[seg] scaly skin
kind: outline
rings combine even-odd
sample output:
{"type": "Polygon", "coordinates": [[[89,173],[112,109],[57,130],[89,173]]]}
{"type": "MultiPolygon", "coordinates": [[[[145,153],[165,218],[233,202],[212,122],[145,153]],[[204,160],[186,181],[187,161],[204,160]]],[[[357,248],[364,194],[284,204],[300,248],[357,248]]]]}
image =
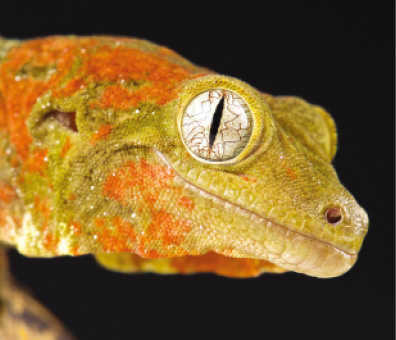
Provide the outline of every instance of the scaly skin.
{"type": "Polygon", "coordinates": [[[48,257],[63,255],[95,254],[99,262],[111,269],[128,272],[143,271],[170,273],[214,272],[222,275],[239,277],[256,276],[263,272],[279,272],[290,270],[318,277],[332,277],[344,273],[354,264],[368,226],[367,215],[347,190],[341,185],[331,164],[336,148],[336,132],[331,116],[321,108],[294,97],[275,97],[261,93],[243,82],[194,65],[170,50],[142,40],[113,37],[51,37],[23,42],[2,40],[0,47],[0,240],[13,245],[24,255],[48,257]],[[213,88],[232,91],[247,101],[254,118],[254,130],[246,149],[235,159],[224,163],[203,161],[191,155],[182,141],[180,120],[187,104],[199,93],[213,88]],[[327,222],[324,216],[329,207],[342,212],[342,220],[337,226],[327,222]],[[60,113],[71,120],[65,123],[55,115],[60,113]],[[76,127],[72,123],[71,113],[75,113],[76,127]]]}

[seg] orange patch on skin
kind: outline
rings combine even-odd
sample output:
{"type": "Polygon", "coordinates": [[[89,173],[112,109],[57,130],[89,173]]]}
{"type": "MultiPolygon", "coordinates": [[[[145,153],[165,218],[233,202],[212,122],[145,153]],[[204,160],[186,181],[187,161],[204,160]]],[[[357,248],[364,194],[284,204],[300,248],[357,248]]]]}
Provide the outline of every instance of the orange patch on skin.
{"type": "Polygon", "coordinates": [[[2,97],[0,95],[0,129],[3,129],[7,127],[6,113],[2,97]]]}
{"type": "Polygon", "coordinates": [[[108,81],[112,82],[123,81],[144,81],[148,83],[132,92],[119,85],[107,87],[97,105],[102,108],[112,107],[123,109],[135,107],[141,101],[150,101],[162,105],[177,98],[177,88],[173,84],[189,79],[205,75],[194,73],[190,70],[168,60],[163,56],[123,46],[112,48],[105,46],[100,49],[86,61],[82,69],[82,73],[89,74],[94,81],[108,81]]]}
{"type": "Polygon", "coordinates": [[[164,211],[159,211],[154,214],[153,219],[147,230],[147,234],[154,239],[162,240],[164,246],[175,245],[179,246],[184,239],[186,234],[191,230],[190,224],[189,223],[175,218],[170,214],[164,211]]]}
{"type": "Polygon", "coordinates": [[[126,88],[122,86],[116,85],[108,86],[104,91],[101,97],[100,102],[95,102],[91,103],[91,108],[95,108],[97,106],[104,108],[107,107],[111,107],[117,109],[127,109],[136,106],[141,101],[141,97],[137,97],[135,92],[130,91],[126,88]]]}
{"type": "Polygon", "coordinates": [[[35,197],[34,203],[34,207],[35,211],[39,213],[43,219],[43,223],[42,227],[43,231],[47,229],[48,227],[50,216],[50,210],[46,202],[41,200],[40,197],[35,197]]]}
{"type": "Polygon", "coordinates": [[[103,195],[114,199],[122,203],[127,203],[128,200],[135,199],[137,195],[145,197],[147,202],[152,204],[158,197],[158,193],[165,188],[169,188],[169,184],[175,175],[170,169],[162,166],[150,164],[143,158],[138,164],[131,162],[127,162],[107,177],[103,186],[103,195]]]}
{"type": "Polygon", "coordinates": [[[17,196],[17,195],[14,188],[6,183],[0,181],[0,202],[3,202],[7,204],[11,203],[17,196]]]}
{"type": "Polygon", "coordinates": [[[40,197],[36,197],[34,203],[34,207],[35,211],[38,215],[39,219],[42,221],[42,226],[43,244],[46,250],[53,254],[57,254],[57,250],[59,239],[53,232],[50,228],[50,223],[51,211],[46,201],[40,199],[40,197]]]}
{"type": "Polygon", "coordinates": [[[154,205],[157,201],[159,197],[159,192],[157,191],[155,192],[151,192],[143,195],[144,201],[147,203],[150,208],[150,209],[154,209],[154,205]]]}
{"type": "Polygon", "coordinates": [[[256,183],[257,181],[257,179],[252,177],[250,177],[244,174],[240,174],[242,175],[239,175],[242,179],[248,182],[251,182],[256,183]]]}
{"type": "Polygon", "coordinates": [[[291,180],[295,180],[297,178],[296,171],[293,169],[287,168],[286,171],[289,176],[289,177],[291,180]]]}
{"type": "Polygon", "coordinates": [[[67,137],[67,138],[63,147],[61,151],[60,156],[62,158],[64,158],[72,146],[72,144],[70,138],[71,137],[67,137]]]}
{"type": "Polygon", "coordinates": [[[192,210],[195,208],[195,204],[193,200],[187,197],[183,196],[178,199],[177,204],[187,209],[192,210]]]}
{"type": "Polygon", "coordinates": [[[289,162],[287,160],[283,159],[281,162],[281,166],[286,169],[286,172],[289,177],[291,180],[295,180],[297,177],[296,171],[293,169],[289,168],[289,162]]]}
{"type": "Polygon", "coordinates": [[[114,173],[109,175],[106,179],[102,191],[105,196],[109,197],[118,201],[121,203],[125,203],[129,198],[135,198],[135,195],[131,192],[130,188],[138,185],[139,183],[138,173],[135,165],[133,162],[129,162],[115,171],[114,173]]]}
{"type": "Polygon", "coordinates": [[[97,228],[97,232],[98,240],[103,246],[103,250],[107,252],[113,252],[117,253],[124,252],[130,252],[135,247],[133,247],[136,243],[136,234],[133,226],[127,221],[123,220],[119,217],[114,217],[110,223],[111,227],[107,225],[107,220],[104,218],[95,218],[95,225],[97,228]]]}
{"type": "Polygon", "coordinates": [[[77,199],[77,196],[73,194],[69,194],[68,200],[73,200],[77,199]]]}
{"type": "Polygon", "coordinates": [[[137,254],[139,255],[143,258],[152,258],[150,259],[162,258],[167,257],[167,256],[160,253],[157,250],[153,249],[145,249],[143,245],[139,245],[141,246],[138,249],[137,254]]]}
{"type": "Polygon", "coordinates": [[[67,83],[67,85],[62,88],[58,89],[53,92],[53,96],[54,98],[58,98],[67,97],[72,95],[78,91],[85,88],[86,84],[84,80],[80,78],[76,78],[78,79],[73,79],[67,83]]]}
{"type": "Polygon", "coordinates": [[[82,228],[80,223],[75,221],[70,223],[70,231],[76,236],[80,236],[82,233],[82,228]]]}
{"type": "Polygon", "coordinates": [[[24,167],[26,171],[31,172],[40,173],[38,174],[43,175],[45,170],[47,169],[47,161],[48,149],[36,149],[31,152],[31,157],[25,162],[24,167]]]}
{"type": "Polygon", "coordinates": [[[171,266],[177,269],[178,272],[186,274],[189,273],[203,273],[208,272],[230,277],[252,277],[260,275],[261,270],[265,268],[269,270],[276,266],[271,263],[263,260],[251,259],[231,258],[211,252],[210,252],[206,254],[197,256],[185,256],[171,259],[171,266]]]}
{"type": "Polygon", "coordinates": [[[11,157],[10,161],[10,165],[14,168],[15,168],[19,167],[21,163],[18,157],[19,156],[14,155],[16,156],[11,157]]]}
{"type": "Polygon", "coordinates": [[[57,254],[57,251],[59,240],[56,236],[50,233],[47,233],[44,237],[43,244],[45,248],[53,254],[57,254]]]}
{"type": "Polygon", "coordinates": [[[144,80],[153,81],[166,80],[169,76],[169,81],[178,80],[183,80],[189,73],[182,67],[166,60],[153,53],[142,51],[138,49],[121,46],[113,48],[109,46],[104,46],[99,48],[85,60],[82,72],[89,75],[96,82],[104,81],[115,82],[119,81],[144,80]]]}
{"type": "MultiPolygon", "coordinates": [[[[152,243],[160,242],[163,249],[172,246],[180,246],[187,234],[191,229],[190,223],[179,219],[164,210],[159,210],[156,206],[161,191],[165,189],[170,189],[172,181],[175,175],[173,171],[166,167],[151,164],[144,159],[138,163],[128,162],[124,164],[106,178],[103,188],[103,194],[108,197],[112,198],[123,204],[128,204],[128,201],[139,197],[144,202],[145,207],[152,217],[151,221],[144,234],[139,234],[135,236],[136,244],[136,248],[132,250],[142,257],[147,258],[151,258],[168,257],[156,249],[150,249],[152,243]]],[[[109,231],[101,232],[98,238],[106,250],[120,248],[126,242],[122,238],[123,233],[127,234],[129,229],[134,227],[123,228],[115,227],[113,222],[113,230],[117,230],[118,237],[109,231]]],[[[187,197],[181,196],[177,203],[187,209],[193,209],[195,205],[191,199],[187,197]]],[[[188,253],[182,249],[177,249],[179,255],[188,253]]],[[[102,221],[102,230],[110,229],[102,221]]],[[[175,187],[175,193],[180,194],[180,189],[175,187]]],[[[137,211],[143,213],[142,205],[137,211]]],[[[131,250],[131,249],[124,249],[125,252],[131,250]]]]}
{"type": "Polygon", "coordinates": [[[71,254],[74,256],[77,256],[82,255],[84,254],[79,251],[79,246],[78,244],[74,246],[71,250],[71,254]]]}
{"type": "Polygon", "coordinates": [[[101,126],[93,135],[90,141],[90,144],[93,145],[97,143],[100,140],[108,138],[112,130],[112,126],[110,125],[103,125],[105,126],[101,126]]]}

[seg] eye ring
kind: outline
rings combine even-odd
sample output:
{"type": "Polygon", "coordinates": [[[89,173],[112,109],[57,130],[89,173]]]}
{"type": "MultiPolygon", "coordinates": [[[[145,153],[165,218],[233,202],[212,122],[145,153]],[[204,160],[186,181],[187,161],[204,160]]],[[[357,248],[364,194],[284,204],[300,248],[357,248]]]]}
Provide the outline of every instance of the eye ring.
{"type": "MultiPolygon", "coordinates": [[[[196,79],[184,86],[179,96],[177,119],[177,124],[180,136],[185,147],[192,157],[203,163],[218,165],[228,165],[238,163],[245,159],[260,145],[260,150],[267,147],[271,139],[274,127],[272,116],[269,108],[259,93],[249,85],[239,80],[230,77],[218,75],[212,75],[196,79]],[[235,123],[231,123],[235,116],[228,111],[229,98],[238,102],[239,109],[243,108],[243,112],[244,118],[237,117],[238,123],[245,129],[233,146],[230,139],[226,140],[232,146],[227,150],[221,145],[224,150],[220,157],[211,155],[209,149],[213,146],[213,152],[217,152],[218,143],[221,138],[210,138],[212,122],[217,111],[215,107],[220,104],[221,98],[224,98],[224,115],[217,132],[224,137],[224,133],[228,133],[225,128],[225,123],[229,124],[231,130],[235,127],[235,123]],[[206,139],[201,150],[194,149],[195,145],[192,146],[191,139],[187,138],[188,132],[193,131],[189,128],[186,129],[186,122],[187,110],[191,108],[192,103],[200,97],[206,95],[206,101],[211,103],[209,110],[212,110],[211,115],[206,115],[206,126],[198,126],[199,130],[195,129],[194,132],[199,137],[195,142],[201,137],[206,139]],[[208,98],[212,92],[216,94],[214,100],[208,98]],[[249,128],[243,124],[250,120],[249,128]]],[[[232,139],[236,136],[231,134],[232,139]]],[[[229,134],[226,138],[231,138],[229,134]]]]}

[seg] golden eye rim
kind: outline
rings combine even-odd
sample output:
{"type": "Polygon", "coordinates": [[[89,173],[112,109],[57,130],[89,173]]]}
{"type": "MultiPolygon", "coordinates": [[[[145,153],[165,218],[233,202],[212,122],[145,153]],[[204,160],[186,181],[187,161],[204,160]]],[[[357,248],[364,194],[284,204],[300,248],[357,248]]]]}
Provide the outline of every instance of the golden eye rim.
{"type": "Polygon", "coordinates": [[[221,75],[209,75],[192,80],[184,86],[179,96],[177,109],[176,122],[180,137],[185,148],[192,157],[202,163],[210,165],[231,165],[242,162],[248,159],[260,145],[261,152],[267,148],[271,141],[274,128],[274,123],[270,109],[259,92],[245,82],[232,77],[221,75]],[[221,161],[206,159],[200,157],[192,152],[186,144],[182,132],[182,123],[183,115],[188,106],[194,98],[203,93],[211,90],[221,90],[235,93],[242,98],[249,107],[253,121],[253,127],[251,135],[248,142],[243,150],[234,158],[221,161]]]}

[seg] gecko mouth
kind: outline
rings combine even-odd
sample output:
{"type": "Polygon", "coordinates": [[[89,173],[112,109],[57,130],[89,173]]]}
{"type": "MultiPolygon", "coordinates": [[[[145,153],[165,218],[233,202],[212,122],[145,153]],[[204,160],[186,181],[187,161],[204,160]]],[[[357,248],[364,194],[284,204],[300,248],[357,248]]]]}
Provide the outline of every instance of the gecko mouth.
{"type": "MultiPolygon", "coordinates": [[[[215,200],[223,206],[231,205],[236,213],[247,214],[251,216],[258,224],[265,225],[272,234],[273,239],[272,244],[283,242],[284,249],[281,253],[274,249],[269,249],[258,241],[254,241],[240,238],[236,235],[232,235],[238,249],[237,253],[238,257],[252,258],[264,260],[286,269],[307,274],[312,276],[323,277],[334,277],[342,274],[351,268],[357,259],[357,252],[349,252],[323,240],[319,239],[314,236],[301,233],[286,226],[278,223],[216,195],[206,191],[187,180],[177,172],[163,154],[154,148],[155,152],[167,166],[169,166],[182,181],[192,190],[213,200],[215,200]]],[[[214,228],[210,228],[211,232],[219,237],[220,242],[224,236],[223,232],[214,228]]]]}

